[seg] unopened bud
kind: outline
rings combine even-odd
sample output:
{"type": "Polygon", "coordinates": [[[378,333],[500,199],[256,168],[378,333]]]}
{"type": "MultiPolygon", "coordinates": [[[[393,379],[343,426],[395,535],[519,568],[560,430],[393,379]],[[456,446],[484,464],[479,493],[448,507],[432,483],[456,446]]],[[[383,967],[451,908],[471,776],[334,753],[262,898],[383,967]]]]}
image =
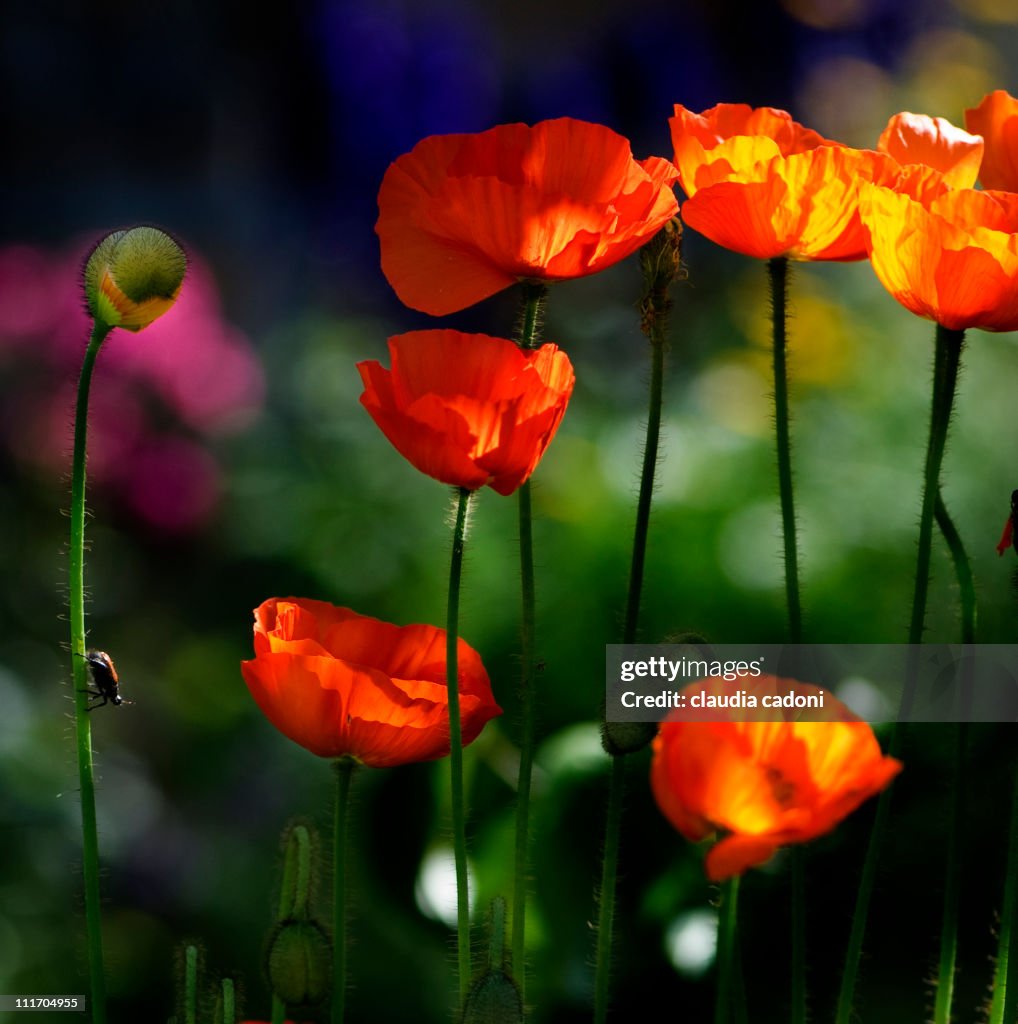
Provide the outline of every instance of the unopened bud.
{"type": "Polygon", "coordinates": [[[512,978],[503,969],[488,969],[473,985],[468,995],[462,1020],[464,1024],[523,1024],[523,1008],[519,990],[512,978]]]}
{"type": "Polygon", "coordinates": [[[322,928],[313,921],[288,920],[278,925],[269,945],[267,964],[270,986],[275,995],[287,1005],[306,1006],[318,1004],[328,994],[331,983],[330,967],[332,950],[330,940],[322,928]]]}
{"type": "Polygon", "coordinates": [[[149,325],[171,307],[178,296],[186,270],[186,257],[180,246],[167,234],[153,227],[143,226],[111,233],[98,243],[89,256],[84,269],[84,289],[88,311],[96,322],[137,332],[149,325]]]}
{"type": "Polygon", "coordinates": [[[603,721],[601,731],[602,746],[606,753],[614,757],[636,753],[646,747],[653,741],[658,729],[657,723],[639,722],[619,722],[603,721]]]}

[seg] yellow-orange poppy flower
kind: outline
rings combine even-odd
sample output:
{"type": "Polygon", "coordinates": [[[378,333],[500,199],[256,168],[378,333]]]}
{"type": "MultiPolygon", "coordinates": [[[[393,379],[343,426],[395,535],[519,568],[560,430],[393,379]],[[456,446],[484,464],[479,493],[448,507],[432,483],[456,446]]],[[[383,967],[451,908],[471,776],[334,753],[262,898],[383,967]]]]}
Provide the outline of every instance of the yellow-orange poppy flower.
{"type": "MultiPolygon", "coordinates": [[[[860,721],[830,694],[824,694],[829,721],[664,721],[652,747],[651,786],[660,810],[685,838],[698,842],[719,833],[721,838],[707,853],[706,870],[711,880],[723,880],[765,862],[783,845],[806,842],[828,832],[867,799],[883,789],[902,768],[899,761],[883,755],[869,725],[860,721]]],[[[816,687],[771,677],[754,680],[754,692],[817,694],[816,687]]]]}
{"type": "Polygon", "coordinates": [[[986,95],[977,107],[965,111],[966,128],[984,137],[985,148],[978,179],[985,189],[1018,191],[1018,100],[1003,90],[997,90],[986,95]]]}
{"type": "Polygon", "coordinates": [[[436,316],[464,309],[520,280],[555,282],[593,274],[622,260],[651,238],[678,210],[672,187],[677,173],[668,161],[655,157],[636,162],[626,139],[605,127],[566,117],[529,126],[522,124],[501,125],[482,133],[430,136],[389,166],[379,192],[376,231],[380,239],[382,270],[404,305],[436,316]]]}
{"type": "Polygon", "coordinates": [[[899,167],[892,157],[875,151],[850,149],[798,124],[786,112],[770,108],[754,109],[742,104],[721,104],[698,115],[677,104],[669,122],[681,186],[689,198],[682,208],[683,221],[710,239],[744,255],[765,259],[782,256],[800,260],[853,260],[865,257],[865,237],[857,218],[856,197],[859,180],[895,180],[899,167]]]}
{"type": "Polygon", "coordinates": [[[746,255],[765,259],[781,256],[799,260],[857,260],[866,257],[866,235],[858,216],[858,187],[866,181],[893,185],[906,166],[920,163],[943,171],[953,186],[973,185],[981,156],[982,141],[942,119],[907,113],[895,114],[882,134],[876,151],[848,148],[796,123],[785,111],[723,103],[699,115],[677,105],[670,125],[680,183],[689,198],[682,208],[683,221],[717,243],[746,255]]]}
{"type": "MultiPolygon", "coordinates": [[[[372,767],[387,767],[444,757],[450,750],[445,631],[429,625],[396,626],[322,601],[299,598],[270,598],[255,610],[254,658],[240,663],[244,679],[257,704],[278,730],[319,757],[350,757],[372,767]]],[[[488,676],[477,652],[459,638],[457,647],[462,744],[471,743],[486,722],[502,712],[492,695],[488,676]]]]}
{"type": "Polygon", "coordinates": [[[876,275],[888,291],[910,311],[953,330],[980,328],[992,331],[1018,330],[1018,193],[946,188],[934,171],[921,171],[896,189],[864,184],[860,197],[860,213],[869,235],[870,259],[876,275]]]}
{"type": "Polygon", "coordinates": [[[510,340],[449,330],[409,332],[389,339],[391,370],[372,360],[358,364],[365,387],[361,402],[395,448],[420,471],[444,483],[474,491],[487,485],[502,495],[510,495],[529,478],[555,434],[564,415],[574,384],[573,368],[566,354],[550,343],[535,350],[523,350],[510,340]]]}

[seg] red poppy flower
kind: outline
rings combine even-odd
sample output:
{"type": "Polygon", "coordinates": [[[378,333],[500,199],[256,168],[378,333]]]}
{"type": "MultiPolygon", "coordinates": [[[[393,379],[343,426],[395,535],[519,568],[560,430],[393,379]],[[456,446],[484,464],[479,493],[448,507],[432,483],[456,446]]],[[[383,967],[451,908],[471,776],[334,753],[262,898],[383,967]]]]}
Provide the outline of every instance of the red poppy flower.
{"type": "Polygon", "coordinates": [[[1018,194],[948,188],[934,171],[921,171],[895,189],[872,185],[862,186],[859,212],[868,231],[871,263],[882,284],[907,309],[954,331],[976,327],[992,331],[1018,330],[1018,194]]]}
{"type": "Polygon", "coordinates": [[[602,126],[564,117],[530,126],[522,124],[501,125],[482,133],[430,136],[388,167],[380,189],[378,223],[383,272],[399,297],[407,306],[437,316],[464,309],[520,280],[557,281],[589,275],[617,263],[650,239],[678,210],[672,187],[677,174],[671,164],[659,157],[635,162],[627,139],[602,126]]]}
{"type": "MultiPolygon", "coordinates": [[[[347,756],[373,767],[388,767],[443,757],[449,753],[449,718],[446,681],[446,632],[426,624],[400,627],[321,601],[298,598],[270,598],[255,610],[254,640],[255,658],[241,663],[244,680],[260,708],[279,731],[316,755],[332,758],[347,756]]],[[[461,639],[457,642],[462,733],[464,746],[475,739],[486,722],[502,712],[493,699],[487,674],[478,654],[461,639]]]]}
{"type": "Polygon", "coordinates": [[[801,260],[857,260],[866,257],[866,235],[858,216],[858,188],[862,181],[894,184],[905,165],[923,162],[949,173],[953,184],[973,185],[982,141],[940,119],[905,113],[893,116],[879,142],[880,152],[848,148],[796,123],[785,111],[734,104],[722,104],[697,115],[677,104],[670,125],[681,186],[689,198],[682,208],[683,221],[718,244],[752,257],[767,259],[780,256],[801,260]]]}
{"type": "MultiPolygon", "coordinates": [[[[902,768],[898,760],[883,756],[868,724],[860,721],[830,694],[825,694],[825,709],[831,721],[664,721],[654,742],[650,784],[662,814],[689,840],[698,842],[720,832],[724,835],[710,850],[705,861],[708,875],[715,882],[765,862],[782,845],[808,841],[828,832],[867,799],[883,789],[902,768]]],[[[754,682],[754,692],[818,694],[814,686],[763,676],[754,682]]]]}
{"type": "Polygon", "coordinates": [[[985,149],[979,175],[979,179],[984,188],[1018,192],[1018,100],[1003,90],[997,90],[986,95],[977,107],[965,111],[966,128],[984,137],[985,149]]]}
{"type": "Polygon", "coordinates": [[[361,402],[397,450],[422,472],[447,484],[472,490],[488,485],[502,495],[510,494],[529,478],[559,426],[574,387],[574,372],[567,356],[551,343],[526,352],[507,339],[444,330],[411,332],[388,339],[391,371],[372,361],[357,364],[365,386],[361,402]]]}

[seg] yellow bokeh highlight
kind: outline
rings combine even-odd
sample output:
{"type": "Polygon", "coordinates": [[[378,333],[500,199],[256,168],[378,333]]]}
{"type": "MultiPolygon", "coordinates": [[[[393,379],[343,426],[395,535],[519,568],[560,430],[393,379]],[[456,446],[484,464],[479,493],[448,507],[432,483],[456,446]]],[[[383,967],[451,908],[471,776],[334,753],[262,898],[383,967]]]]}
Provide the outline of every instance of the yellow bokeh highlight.
{"type": "Polygon", "coordinates": [[[964,124],[964,109],[977,103],[982,96],[996,88],[1009,78],[998,51],[988,43],[969,33],[951,30],[934,30],[922,34],[915,39],[903,58],[904,79],[902,97],[905,107],[916,112],[946,117],[956,125],[964,124]]]}
{"type": "Polygon", "coordinates": [[[954,5],[959,11],[975,20],[996,24],[1018,24],[1018,4],[1013,0],[953,0],[954,5]]]}
{"type": "Polygon", "coordinates": [[[857,148],[875,148],[880,133],[887,123],[889,108],[893,107],[894,83],[890,75],[873,63],[856,57],[838,56],[820,62],[811,69],[800,87],[797,98],[797,108],[801,113],[804,123],[827,137],[857,148]]]}
{"type": "MultiPolygon", "coordinates": [[[[842,381],[853,357],[855,343],[847,327],[848,315],[844,307],[830,295],[818,279],[798,266],[791,265],[787,327],[790,377],[794,384],[813,386],[835,385],[842,381]]],[[[744,356],[745,363],[770,380],[772,364],[772,327],[769,285],[765,274],[757,273],[743,278],[732,291],[732,317],[751,346],[744,356]]]]}

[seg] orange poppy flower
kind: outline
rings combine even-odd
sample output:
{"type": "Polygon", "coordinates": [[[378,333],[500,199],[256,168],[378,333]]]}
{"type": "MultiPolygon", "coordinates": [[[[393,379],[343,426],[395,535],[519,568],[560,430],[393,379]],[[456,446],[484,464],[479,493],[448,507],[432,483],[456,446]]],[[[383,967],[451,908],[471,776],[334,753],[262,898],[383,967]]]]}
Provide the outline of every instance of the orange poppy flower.
{"type": "Polygon", "coordinates": [[[567,355],[551,343],[534,350],[523,350],[509,340],[451,330],[432,330],[408,333],[388,339],[391,371],[372,360],[358,364],[365,388],[360,401],[397,450],[422,472],[452,486],[475,490],[487,484],[502,495],[509,495],[529,478],[559,426],[575,384],[573,370],[567,355]]]}
{"type": "MultiPolygon", "coordinates": [[[[869,725],[861,721],[831,695],[824,694],[829,721],[665,721],[654,742],[650,784],[661,812],[689,841],[701,841],[721,831],[723,835],[706,856],[706,871],[711,880],[719,881],[766,862],[780,846],[808,841],[828,832],[867,799],[883,789],[903,766],[895,759],[883,756],[869,725]]],[[[754,680],[754,692],[817,694],[816,687],[770,676],[754,680]]]]}
{"type": "Polygon", "coordinates": [[[965,122],[968,129],[981,135],[986,143],[979,175],[979,179],[984,188],[1018,192],[1018,100],[1003,90],[997,90],[986,95],[977,107],[965,110],[965,122]]]}
{"type": "Polygon", "coordinates": [[[669,122],[680,183],[689,198],[682,208],[683,221],[716,243],[745,255],[765,259],[783,256],[800,260],[853,260],[865,257],[865,235],[857,221],[856,196],[859,180],[894,180],[899,165],[886,154],[844,147],[795,122],[786,112],[770,108],[753,109],[743,104],[721,104],[698,115],[677,104],[669,122]]]}
{"type": "Polygon", "coordinates": [[[678,210],[672,189],[676,170],[662,158],[634,161],[628,140],[607,128],[567,117],[530,125],[501,125],[482,133],[430,136],[388,167],[380,189],[376,231],[380,238],[382,270],[399,297],[409,307],[437,316],[459,311],[521,280],[556,281],[591,275],[622,260],[651,238],[678,210]]]}
{"type": "Polygon", "coordinates": [[[923,163],[944,171],[955,185],[973,185],[981,154],[981,140],[941,120],[908,113],[895,114],[881,136],[877,151],[848,148],[796,123],[785,111],[734,104],[721,104],[699,115],[677,104],[670,125],[680,183],[689,198],[682,208],[683,221],[710,239],[734,251],[762,259],[784,256],[799,260],[857,260],[866,257],[866,236],[858,217],[858,186],[863,180],[893,185],[905,164],[923,163]]]}
{"type": "MultiPolygon", "coordinates": [[[[280,732],[318,756],[336,758],[347,756],[372,767],[387,767],[439,758],[449,754],[449,717],[446,681],[446,631],[427,625],[395,626],[322,601],[299,598],[270,598],[255,610],[254,659],[240,663],[244,680],[263,713],[280,732]]],[[[464,746],[474,740],[487,721],[502,713],[491,693],[489,679],[478,654],[461,639],[457,642],[462,734],[464,746]]]]}
{"type": "Polygon", "coordinates": [[[953,330],[980,328],[992,331],[1018,330],[1018,194],[948,188],[935,172],[923,170],[894,189],[868,184],[861,189],[860,214],[869,233],[870,259],[875,272],[886,289],[910,311],[953,330]]]}

